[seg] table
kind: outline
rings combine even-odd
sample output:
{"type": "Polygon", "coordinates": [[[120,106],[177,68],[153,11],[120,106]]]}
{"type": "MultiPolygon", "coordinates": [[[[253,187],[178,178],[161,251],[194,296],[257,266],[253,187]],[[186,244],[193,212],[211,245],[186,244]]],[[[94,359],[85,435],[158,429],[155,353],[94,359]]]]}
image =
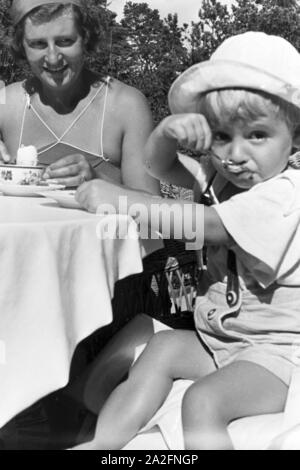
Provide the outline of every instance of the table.
{"type": "Polygon", "coordinates": [[[137,230],[134,221],[126,216],[113,215],[107,216],[94,215],[80,210],[63,209],[45,198],[13,197],[0,196],[0,428],[14,416],[42,397],[67,385],[70,365],[73,353],[78,343],[97,329],[112,322],[111,301],[116,281],[129,275],[142,271],[142,256],[161,247],[160,241],[141,244],[137,237],[133,239],[105,237],[108,221],[123,233],[129,226],[131,233],[137,230]]]}

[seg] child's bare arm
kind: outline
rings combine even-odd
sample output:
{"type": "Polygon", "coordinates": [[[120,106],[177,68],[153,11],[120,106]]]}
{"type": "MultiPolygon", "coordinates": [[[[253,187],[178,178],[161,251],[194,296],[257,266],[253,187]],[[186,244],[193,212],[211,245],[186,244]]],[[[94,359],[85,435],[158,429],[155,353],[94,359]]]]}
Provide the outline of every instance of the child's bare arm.
{"type": "Polygon", "coordinates": [[[204,242],[210,244],[227,244],[231,239],[223,224],[221,219],[213,207],[207,207],[203,205],[184,200],[165,199],[159,196],[152,196],[147,193],[140,192],[120,186],[114,185],[106,181],[93,180],[80,186],[75,197],[82,206],[91,212],[96,212],[107,211],[108,202],[112,209],[112,213],[116,213],[129,214],[136,219],[143,231],[148,228],[148,232],[149,237],[157,232],[161,233],[164,238],[177,238],[189,243],[200,242],[204,242]]]}
{"type": "Polygon", "coordinates": [[[205,117],[199,114],[191,113],[189,114],[183,114],[173,115],[166,118],[158,125],[149,138],[145,150],[145,165],[148,172],[153,176],[171,183],[189,188],[193,188],[195,182],[196,162],[186,165],[187,160],[178,158],[177,151],[178,144],[190,149],[201,152],[209,149],[211,144],[211,132],[205,117]]]}

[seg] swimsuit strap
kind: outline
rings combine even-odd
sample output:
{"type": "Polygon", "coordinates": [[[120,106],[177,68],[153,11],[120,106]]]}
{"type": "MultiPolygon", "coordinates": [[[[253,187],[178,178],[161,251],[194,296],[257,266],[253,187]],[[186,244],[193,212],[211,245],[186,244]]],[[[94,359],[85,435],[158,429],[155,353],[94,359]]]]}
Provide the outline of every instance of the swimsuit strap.
{"type": "Polygon", "coordinates": [[[103,108],[101,124],[100,133],[100,155],[103,160],[107,162],[109,159],[104,156],[103,135],[104,137],[104,125],[106,110],[107,103],[108,97],[109,85],[111,78],[109,75],[106,80],[106,88],[105,92],[103,108]]]}
{"type": "MultiPolygon", "coordinates": [[[[22,119],[20,135],[19,144],[19,149],[22,144],[25,123],[26,113],[27,109],[31,109],[36,116],[53,136],[56,140],[56,142],[39,152],[39,155],[48,151],[60,143],[63,143],[63,139],[80,119],[95,100],[102,90],[106,84],[106,91],[104,101],[103,113],[101,126],[100,145],[100,155],[94,154],[96,156],[101,158],[106,161],[109,161],[109,159],[105,158],[103,152],[103,134],[105,110],[107,101],[108,91],[108,85],[110,80],[110,76],[97,91],[82,110],[76,117],[63,133],[60,137],[54,132],[41,116],[32,104],[30,95],[25,91],[25,97],[26,99],[22,119]]],[[[78,146],[72,145],[76,149],[83,151],[78,146]]]]}
{"type": "Polygon", "coordinates": [[[18,148],[21,148],[22,144],[24,129],[26,114],[26,110],[29,109],[30,105],[30,96],[24,89],[25,103],[23,112],[22,117],[20,133],[19,144],[18,148]]]}

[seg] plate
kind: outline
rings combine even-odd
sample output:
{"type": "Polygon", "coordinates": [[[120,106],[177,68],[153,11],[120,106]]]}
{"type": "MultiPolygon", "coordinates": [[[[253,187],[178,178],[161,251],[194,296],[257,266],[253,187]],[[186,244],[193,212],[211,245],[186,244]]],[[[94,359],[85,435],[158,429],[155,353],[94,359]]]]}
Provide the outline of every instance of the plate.
{"type": "Polygon", "coordinates": [[[31,197],[36,197],[40,196],[41,191],[45,190],[50,192],[54,190],[63,189],[65,186],[56,184],[40,185],[25,185],[15,184],[7,182],[3,183],[0,182],[0,192],[7,196],[31,197]]]}
{"type": "Polygon", "coordinates": [[[40,195],[55,200],[61,207],[75,209],[81,209],[82,211],[82,207],[79,204],[75,199],[75,196],[76,190],[53,190],[49,191],[45,190],[47,191],[40,191],[40,195]]]}

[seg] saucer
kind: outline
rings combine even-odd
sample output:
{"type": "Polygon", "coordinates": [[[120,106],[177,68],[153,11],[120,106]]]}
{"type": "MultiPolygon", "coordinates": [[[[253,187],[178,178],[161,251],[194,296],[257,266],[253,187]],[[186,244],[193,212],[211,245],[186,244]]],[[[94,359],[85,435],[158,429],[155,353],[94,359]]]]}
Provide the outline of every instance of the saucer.
{"type": "Polygon", "coordinates": [[[47,190],[50,194],[51,191],[61,189],[65,186],[56,184],[31,185],[27,185],[15,184],[10,182],[0,183],[0,192],[7,196],[30,197],[38,197],[43,190],[47,190]]]}
{"type": "Polygon", "coordinates": [[[58,190],[50,191],[41,191],[38,193],[42,196],[55,200],[61,207],[75,209],[81,209],[82,211],[82,208],[79,204],[75,199],[75,196],[76,190],[62,190],[56,189],[58,190]]]}

